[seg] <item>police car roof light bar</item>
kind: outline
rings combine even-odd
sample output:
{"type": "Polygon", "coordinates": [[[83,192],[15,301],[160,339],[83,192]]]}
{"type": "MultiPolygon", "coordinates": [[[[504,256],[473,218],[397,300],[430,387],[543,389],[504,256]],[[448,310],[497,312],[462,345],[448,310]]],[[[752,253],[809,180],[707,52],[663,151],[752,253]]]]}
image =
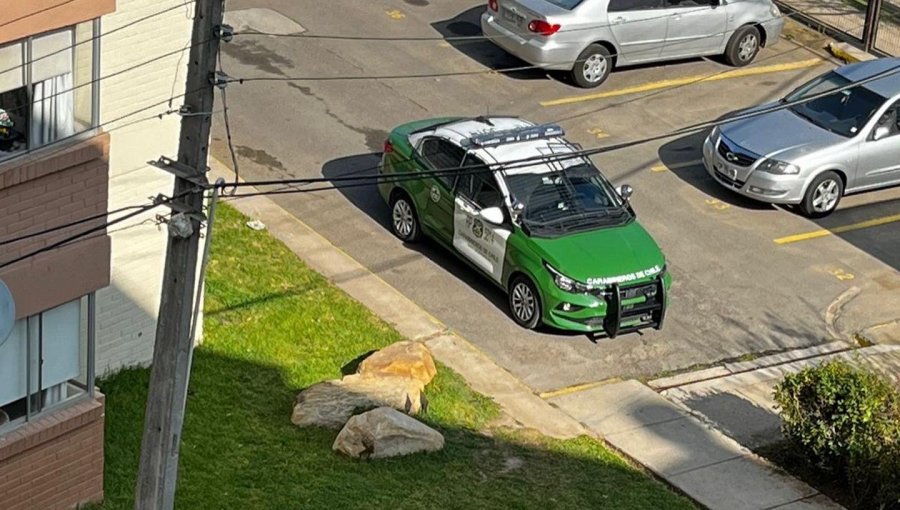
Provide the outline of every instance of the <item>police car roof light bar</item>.
{"type": "Polygon", "coordinates": [[[502,131],[494,131],[480,134],[473,136],[467,140],[467,144],[471,146],[486,147],[492,147],[507,144],[542,139],[560,137],[564,136],[565,132],[561,126],[554,124],[544,124],[546,125],[533,126],[502,131]]]}

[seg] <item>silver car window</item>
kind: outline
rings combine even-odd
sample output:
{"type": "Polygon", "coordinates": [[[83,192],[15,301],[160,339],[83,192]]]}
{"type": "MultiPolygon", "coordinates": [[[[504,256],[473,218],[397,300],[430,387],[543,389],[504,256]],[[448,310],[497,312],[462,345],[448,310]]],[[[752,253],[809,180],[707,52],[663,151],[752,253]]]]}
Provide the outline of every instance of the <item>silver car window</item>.
{"type": "Polygon", "coordinates": [[[662,7],[662,0],[610,0],[608,8],[608,12],[614,12],[635,11],[656,9],[662,7]]]}
{"type": "Polygon", "coordinates": [[[571,10],[575,8],[585,0],[545,0],[552,4],[567,10],[571,10]]]}

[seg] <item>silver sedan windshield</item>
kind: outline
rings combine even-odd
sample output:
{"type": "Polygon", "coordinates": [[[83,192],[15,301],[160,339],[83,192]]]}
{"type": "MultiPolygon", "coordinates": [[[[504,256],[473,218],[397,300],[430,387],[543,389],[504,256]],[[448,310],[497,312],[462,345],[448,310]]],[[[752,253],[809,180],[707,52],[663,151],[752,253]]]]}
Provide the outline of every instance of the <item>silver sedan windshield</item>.
{"type": "MultiPolygon", "coordinates": [[[[855,136],[873,114],[887,99],[862,86],[857,86],[804,103],[792,106],[791,111],[818,126],[846,137],[855,136]]],[[[853,82],[832,71],[808,83],[786,97],[784,102],[792,102],[848,85],[853,82]]]]}

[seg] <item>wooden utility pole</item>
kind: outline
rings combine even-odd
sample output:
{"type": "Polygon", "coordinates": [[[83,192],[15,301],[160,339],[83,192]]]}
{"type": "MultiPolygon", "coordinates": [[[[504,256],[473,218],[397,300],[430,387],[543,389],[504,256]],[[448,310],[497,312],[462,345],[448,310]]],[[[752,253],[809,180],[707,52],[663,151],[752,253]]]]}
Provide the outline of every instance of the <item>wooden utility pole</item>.
{"type": "Polygon", "coordinates": [[[176,175],[172,209],[186,214],[179,217],[180,225],[176,225],[175,216],[169,224],[169,236],[144,426],[139,472],[136,484],[135,510],[169,510],[173,508],[179,450],[192,352],[192,314],[204,191],[198,184],[205,184],[214,95],[214,81],[224,9],[224,0],[196,0],[189,62],[177,162],[171,164],[176,175]]]}

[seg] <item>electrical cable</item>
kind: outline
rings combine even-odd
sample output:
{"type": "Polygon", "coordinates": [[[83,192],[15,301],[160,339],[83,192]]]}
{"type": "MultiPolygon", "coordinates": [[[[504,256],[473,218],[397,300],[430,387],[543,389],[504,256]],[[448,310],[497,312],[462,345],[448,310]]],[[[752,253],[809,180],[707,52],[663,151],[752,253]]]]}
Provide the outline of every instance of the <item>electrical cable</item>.
{"type": "Polygon", "coordinates": [[[87,217],[63,224],[58,225],[12,238],[0,240],[0,246],[22,241],[68,228],[107,217],[107,216],[142,207],[138,205],[136,206],[128,206],[87,217]]]}
{"type": "Polygon", "coordinates": [[[0,71],[0,75],[13,71],[17,69],[67,51],[81,45],[100,40],[105,37],[143,22],[171,11],[195,3],[191,0],[174,6],[161,11],[156,12],[132,21],[101,34],[94,34],[91,38],[76,42],[70,46],[65,47],[33,59],[0,71]]]}
{"type": "MultiPolygon", "coordinates": [[[[848,90],[900,73],[900,65],[896,65],[867,78],[792,101],[783,101],[773,106],[749,112],[735,114],[726,119],[696,123],[670,132],[612,145],[574,151],[565,154],[541,155],[507,161],[492,165],[499,171],[530,166],[553,161],[561,161],[621,150],[650,142],[703,130],[718,124],[740,121],[789,108],[848,90]]],[[[238,187],[295,184],[329,183],[347,181],[356,181],[368,179],[384,179],[384,174],[347,176],[329,178],[312,178],[241,182],[234,186],[238,187]]],[[[479,168],[481,165],[463,166],[422,171],[413,173],[417,178],[445,175],[449,172],[479,168]]]]}
{"type": "Polygon", "coordinates": [[[0,24],[0,28],[21,21],[30,17],[45,13],[46,12],[51,11],[59,7],[75,2],[77,0],[64,0],[64,1],[27,14],[13,19],[0,24]]]}
{"type": "MultiPolygon", "coordinates": [[[[226,134],[227,143],[230,154],[235,175],[234,181],[236,185],[240,181],[240,176],[239,165],[234,146],[233,141],[228,112],[227,95],[226,87],[220,88],[223,106],[223,115],[226,134]]],[[[218,64],[220,72],[225,73],[222,63],[222,52],[220,51],[217,56],[218,64]]],[[[238,188],[235,187],[232,192],[238,188]]]]}

